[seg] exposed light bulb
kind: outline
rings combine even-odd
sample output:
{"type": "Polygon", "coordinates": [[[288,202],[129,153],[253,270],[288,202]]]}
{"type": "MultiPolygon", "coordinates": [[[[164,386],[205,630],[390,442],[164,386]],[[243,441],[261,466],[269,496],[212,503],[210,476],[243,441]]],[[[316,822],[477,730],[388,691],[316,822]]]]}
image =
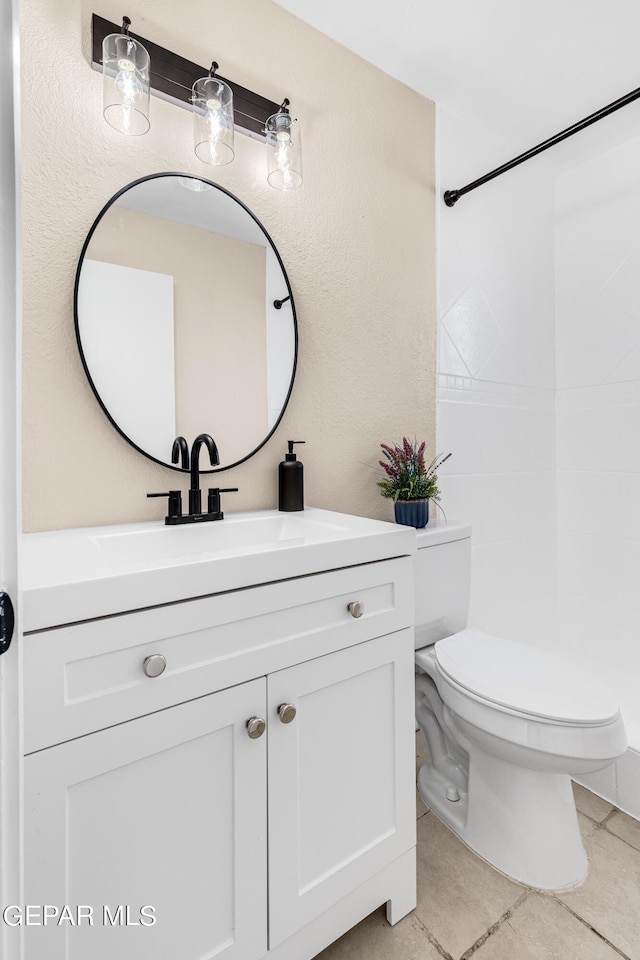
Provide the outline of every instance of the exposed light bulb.
{"type": "Polygon", "coordinates": [[[124,101],[130,105],[133,105],[143,92],[143,87],[136,75],[135,65],[130,60],[120,59],[118,62],[119,71],[115,79],[115,85],[120,92],[124,101]]]}
{"type": "Polygon", "coordinates": [[[217,65],[213,63],[211,76],[197,80],[193,87],[192,96],[194,107],[194,151],[199,159],[211,165],[223,165],[231,161],[234,156],[233,136],[234,132],[233,96],[230,86],[212,74],[217,65]]]}
{"type": "Polygon", "coordinates": [[[107,35],[103,42],[103,112],[105,119],[111,126],[123,133],[131,135],[141,135],[149,130],[149,55],[143,45],[129,36],[127,32],[130,21],[123,17],[123,33],[107,35]]]}
{"type": "Polygon", "coordinates": [[[216,144],[220,139],[223,132],[223,125],[221,119],[221,102],[218,100],[208,100],[207,103],[206,121],[208,134],[208,138],[212,145],[216,144]]]}
{"type": "Polygon", "coordinates": [[[267,179],[271,186],[281,190],[290,190],[299,186],[302,182],[300,149],[299,136],[292,137],[292,126],[294,122],[286,109],[288,99],[278,113],[269,118],[266,125],[268,156],[268,172],[267,179]]]}
{"type": "Polygon", "coordinates": [[[290,189],[294,185],[295,175],[292,169],[291,142],[291,138],[289,133],[279,132],[276,137],[277,143],[275,154],[275,164],[282,174],[283,179],[285,184],[284,189],[290,189]]]}

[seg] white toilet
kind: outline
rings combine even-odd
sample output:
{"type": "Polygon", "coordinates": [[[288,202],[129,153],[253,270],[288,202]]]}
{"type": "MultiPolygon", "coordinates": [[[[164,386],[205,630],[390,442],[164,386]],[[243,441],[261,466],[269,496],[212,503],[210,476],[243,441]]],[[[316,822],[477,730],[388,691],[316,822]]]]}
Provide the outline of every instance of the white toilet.
{"type": "Polygon", "coordinates": [[[427,742],[429,758],[418,773],[418,789],[426,804],[472,849],[500,871],[529,886],[556,890],[574,886],[586,876],[588,864],[580,836],[570,777],[602,769],[627,749],[626,735],[616,700],[591,672],[564,657],[514,641],[498,639],[475,629],[466,629],[470,580],[470,526],[433,520],[424,530],[417,531],[416,578],[416,720],[427,742]]]}

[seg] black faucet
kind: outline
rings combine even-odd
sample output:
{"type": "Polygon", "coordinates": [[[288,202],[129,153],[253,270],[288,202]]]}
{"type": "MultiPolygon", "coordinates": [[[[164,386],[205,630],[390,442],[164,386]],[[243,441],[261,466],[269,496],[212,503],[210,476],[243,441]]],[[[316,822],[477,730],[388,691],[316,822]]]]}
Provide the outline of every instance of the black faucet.
{"type": "Polygon", "coordinates": [[[197,515],[202,513],[201,504],[200,478],[199,459],[201,446],[206,445],[209,454],[211,466],[216,466],[220,463],[218,450],[214,440],[210,435],[204,433],[197,436],[192,445],[190,458],[191,462],[191,481],[189,493],[189,515],[197,515]]]}
{"type": "Polygon", "coordinates": [[[165,518],[165,524],[173,525],[205,521],[222,520],[224,516],[220,503],[220,493],[237,492],[237,488],[209,488],[207,513],[202,513],[201,500],[199,460],[201,447],[206,446],[209,453],[211,466],[218,466],[220,462],[218,449],[215,442],[211,436],[203,433],[197,436],[192,446],[190,455],[187,442],[184,437],[178,436],[174,441],[171,455],[172,463],[176,464],[181,458],[181,468],[185,470],[190,469],[191,479],[189,494],[189,515],[182,515],[181,491],[174,490],[163,493],[155,493],[147,494],[148,497],[169,497],[168,514],[165,518]]]}
{"type": "Polygon", "coordinates": [[[179,459],[181,459],[181,467],[184,471],[189,469],[189,449],[186,439],[182,436],[178,436],[174,441],[172,449],[171,460],[173,464],[177,464],[179,459]]]}

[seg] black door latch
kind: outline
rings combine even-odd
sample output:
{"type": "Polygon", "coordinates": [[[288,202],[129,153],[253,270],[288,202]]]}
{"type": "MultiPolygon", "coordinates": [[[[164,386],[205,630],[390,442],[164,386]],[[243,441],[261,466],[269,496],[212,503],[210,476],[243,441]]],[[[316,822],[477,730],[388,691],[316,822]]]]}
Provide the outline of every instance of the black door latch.
{"type": "Polygon", "coordinates": [[[5,653],[9,648],[13,636],[15,621],[14,608],[11,600],[8,594],[4,591],[0,591],[0,655],[5,653]]]}

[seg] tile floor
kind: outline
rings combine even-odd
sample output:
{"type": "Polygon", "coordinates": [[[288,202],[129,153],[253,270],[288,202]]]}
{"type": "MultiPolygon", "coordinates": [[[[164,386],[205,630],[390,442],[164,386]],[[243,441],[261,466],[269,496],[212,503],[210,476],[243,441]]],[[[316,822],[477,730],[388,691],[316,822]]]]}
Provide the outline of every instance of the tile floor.
{"type": "Polygon", "coordinates": [[[320,954],[318,960],[469,960],[597,960],[640,960],[640,823],[580,786],[574,786],[580,825],[590,864],[588,878],[579,888],[565,894],[542,894],[504,877],[467,849],[417,798],[418,869],[418,902],[416,911],[391,928],[386,922],[384,908],[378,910],[320,954]]]}

